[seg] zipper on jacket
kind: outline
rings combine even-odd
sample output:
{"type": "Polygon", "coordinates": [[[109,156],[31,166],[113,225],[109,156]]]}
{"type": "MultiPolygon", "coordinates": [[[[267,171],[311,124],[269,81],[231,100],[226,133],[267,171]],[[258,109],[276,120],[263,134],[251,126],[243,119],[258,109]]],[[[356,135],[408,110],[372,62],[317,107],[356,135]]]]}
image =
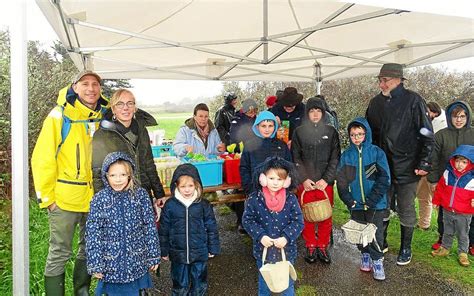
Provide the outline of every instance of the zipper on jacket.
{"type": "Polygon", "coordinates": [[[79,179],[80,175],[80,150],[79,143],[77,143],[76,146],[76,162],[77,172],[76,179],[79,179]]]}
{"type": "Polygon", "coordinates": [[[189,232],[188,234],[189,229],[188,224],[189,226],[189,220],[188,222],[189,214],[189,207],[186,207],[186,258],[187,264],[190,264],[189,255],[189,232]]]}
{"type": "Polygon", "coordinates": [[[358,149],[359,170],[359,182],[361,194],[361,198],[364,205],[364,210],[368,209],[367,208],[365,204],[365,196],[364,191],[363,180],[362,176],[363,172],[362,163],[363,165],[362,158],[362,147],[356,149],[358,149]]]}
{"type": "MultiPolygon", "coordinates": [[[[457,179],[456,176],[453,172],[454,177],[455,175],[456,180],[453,186],[453,190],[451,194],[449,206],[449,208],[453,209],[452,208],[454,201],[455,192],[457,187],[457,185],[459,181],[467,172],[463,173],[465,174],[461,174],[457,179]]],[[[448,180],[446,180],[446,183],[448,183],[448,180]]],[[[448,173],[448,177],[449,179],[449,175],[448,173]]]]}

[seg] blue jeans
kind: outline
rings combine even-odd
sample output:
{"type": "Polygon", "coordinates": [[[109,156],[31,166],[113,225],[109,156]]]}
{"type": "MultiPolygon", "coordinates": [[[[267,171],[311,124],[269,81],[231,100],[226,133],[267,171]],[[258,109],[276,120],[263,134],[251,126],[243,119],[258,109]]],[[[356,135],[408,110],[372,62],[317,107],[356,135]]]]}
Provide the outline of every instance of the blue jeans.
{"type": "MultiPolygon", "coordinates": [[[[272,294],[264,280],[260,272],[258,270],[258,295],[261,296],[268,296],[272,295],[272,294]]],[[[294,286],[294,281],[293,281],[290,276],[289,281],[289,287],[280,294],[282,296],[293,296],[295,295],[294,286]]],[[[262,265],[262,261],[261,259],[257,259],[257,265],[258,269],[260,269],[262,265]]],[[[288,260],[293,264],[294,264],[294,260],[288,260]]]]}

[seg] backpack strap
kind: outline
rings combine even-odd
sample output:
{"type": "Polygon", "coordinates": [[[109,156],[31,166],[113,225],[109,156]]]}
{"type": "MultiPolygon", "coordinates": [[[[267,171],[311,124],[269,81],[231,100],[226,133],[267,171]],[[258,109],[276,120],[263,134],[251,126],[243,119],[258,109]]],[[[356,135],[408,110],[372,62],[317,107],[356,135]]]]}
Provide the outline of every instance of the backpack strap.
{"type": "Polygon", "coordinates": [[[72,122],[70,118],[64,115],[64,110],[65,106],[63,105],[59,105],[62,117],[61,136],[61,141],[57,148],[56,155],[56,159],[57,157],[59,152],[69,133],[71,126],[71,122],[72,122]]]}
{"type": "MultiPolygon", "coordinates": [[[[59,105],[62,117],[61,136],[61,141],[57,148],[56,155],[56,159],[58,155],[60,150],[66,139],[71,129],[71,125],[74,123],[83,123],[85,126],[87,132],[89,128],[88,123],[92,123],[99,122],[103,119],[101,118],[96,118],[84,120],[73,120],[64,114],[65,105],[68,103],[64,103],[63,105],[59,105]]],[[[100,111],[103,117],[107,110],[107,108],[103,107],[102,106],[100,111]]]]}

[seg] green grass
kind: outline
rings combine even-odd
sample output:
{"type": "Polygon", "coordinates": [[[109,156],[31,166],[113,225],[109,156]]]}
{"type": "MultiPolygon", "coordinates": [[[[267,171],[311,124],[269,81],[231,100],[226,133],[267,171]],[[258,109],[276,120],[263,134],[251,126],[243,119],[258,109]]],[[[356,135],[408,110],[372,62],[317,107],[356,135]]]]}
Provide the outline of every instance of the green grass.
{"type": "Polygon", "coordinates": [[[12,253],[11,220],[11,201],[4,199],[0,199],[0,213],[2,213],[0,216],[0,278],[2,279],[0,282],[0,295],[12,295],[12,270],[11,257],[12,253]]]}
{"type": "Polygon", "coordinates": [[[302,286],[298,286],[296,290],[296,295],[299,296],[313,296],[317,295],[317,291],[315,287],[307,285],[300,285],[302,286]]]}
{"type": "MultiPolygon", "coordinates": [[[[412,246],[413,260],[419,262],[440,272],[442,277],[467,286],[474,287],[474,268],[472,268],[474,261],[472,256],[468,256],[471,262],[471,266],[467,268],[459,265],[457,253],[457,239],[452,247],[451,254],[446,258],[435,258],[431,256],[431,245],[437,240],[438,236],[436,224],[437,215],[437,211],[433,210],[431,225],[429,230],[424,231],[417,228],[415,230],[412,246]]],[[[387,239],[389,246],[389,253],[394,254],[398,254],[400,243],[400,225],[398,217],[393,217],[390,222],[387,239]]],[[[348,209],[335,194],[335,207],[333,213],[333,221],[335,225],[340,226],[348,221],[350,216],[348,209]]]]}
{"type": "Polygon", "coordinates": [[[152,114],[158,122],[158,126],[150,127],[149,130],[164,129],[165,131],[165,139],[169,139],[174,140],[175,136],[180,128],[184,123],[185,120],[192,117],[192,113],[152,113],[152,114]]]}

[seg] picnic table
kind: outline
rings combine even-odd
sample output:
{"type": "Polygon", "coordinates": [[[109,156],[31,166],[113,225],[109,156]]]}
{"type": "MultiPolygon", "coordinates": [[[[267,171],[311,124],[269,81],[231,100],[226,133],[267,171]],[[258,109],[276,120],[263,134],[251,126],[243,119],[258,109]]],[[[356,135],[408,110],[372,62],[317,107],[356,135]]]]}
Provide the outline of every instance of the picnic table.
{"type": "MultiPolygon", "coordinates": [[[[245,194],[241,191],[238,191],[240,192],[229,194],[225,194],[219,197],[218,200],[209,202],[212,204],[220,204],[231,203],[235,202],[244,201],[246,198],[245,194]]],[[[212,186],[204,187],[203,190],[204,193],[210,193],[214,192],[221,191],[236,189],[241,189],[241,184],[237,183],[235,184],[231,184],[223,183],[223,184],[216,186],[212,186]]],[[[165,197],[170,197],[171,195],[169,186],[164,188],[165,193],[165,197]]]]}

